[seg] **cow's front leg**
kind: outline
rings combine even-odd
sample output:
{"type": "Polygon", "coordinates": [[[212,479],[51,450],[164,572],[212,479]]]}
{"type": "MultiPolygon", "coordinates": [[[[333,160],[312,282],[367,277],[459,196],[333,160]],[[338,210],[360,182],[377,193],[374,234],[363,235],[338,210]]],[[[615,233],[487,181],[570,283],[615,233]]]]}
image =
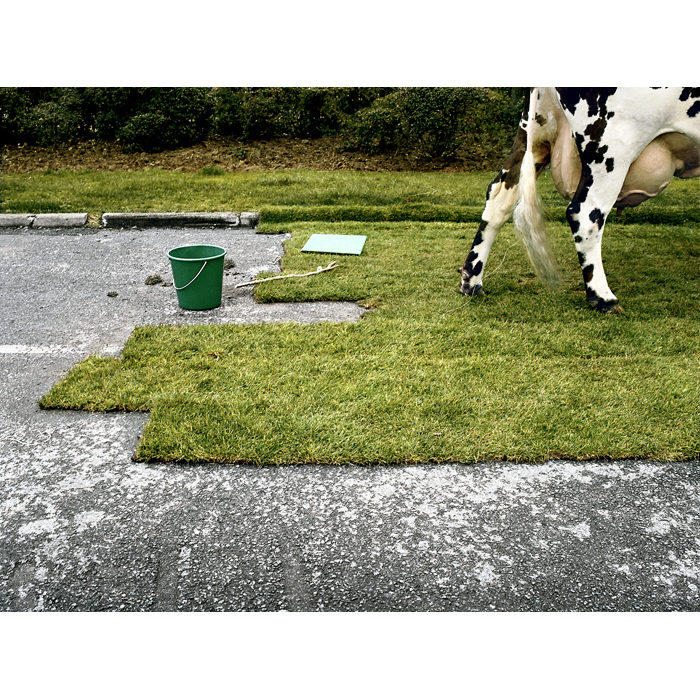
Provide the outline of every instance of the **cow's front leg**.
{"type": "Polygon", "coordinates": [[[460,270],[461,276],[460,290],[464,295],[475,296],[483,294],[482,283],[484,267],[488,258],[493,242],[500,228],[483,219],[482,219],[466,261],[460,270]]]}
{"type": "Polygon", "coordinates": [[[518,199],[518,183],[509,183],[506,179],[507,171],[501,171],[488,188],[486,204],[479,227],[466,260],[460,271],[461,275],[460,291],[464,294],[471,296],[483,294],[482,284],[484,268],[494,241],[499,231],[511,216],[518,199]]]}

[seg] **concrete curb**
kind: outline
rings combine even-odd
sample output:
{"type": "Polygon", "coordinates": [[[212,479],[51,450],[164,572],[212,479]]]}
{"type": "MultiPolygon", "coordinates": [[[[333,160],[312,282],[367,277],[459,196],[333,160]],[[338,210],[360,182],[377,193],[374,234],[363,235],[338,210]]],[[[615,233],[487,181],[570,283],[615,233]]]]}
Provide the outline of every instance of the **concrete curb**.
{"type": "MultiPolygon", "coordinates": [[[[128,228],[209,227],[244,228],[256,228],[260,219],[260,212],[243,212],[239,214],[231,212],[185,212],[181,213],[104,213],[100,224],[103,228],[118,229],[128,228]]],[[[68,213],[66,214],[0,214],[0,228],[78,228],[87,226],[88,213],[68,213]]]]}
{"type": "Polygon", "coordinates": [[[73,228],[86,226],[88,217],[88,213],[70,213],[66,214],[0,214],[0,227],[25,228],[73,228]]]}
{"type": "Polygon", "coordinates": [[[231,212],[181,212],[177,213],[107,213],[103,214],[101,223],[103,228],[134,228],[203,227],[254,228],[258,224],[260,216],[258,212],[245,212],[238,214],[231,212]]]}

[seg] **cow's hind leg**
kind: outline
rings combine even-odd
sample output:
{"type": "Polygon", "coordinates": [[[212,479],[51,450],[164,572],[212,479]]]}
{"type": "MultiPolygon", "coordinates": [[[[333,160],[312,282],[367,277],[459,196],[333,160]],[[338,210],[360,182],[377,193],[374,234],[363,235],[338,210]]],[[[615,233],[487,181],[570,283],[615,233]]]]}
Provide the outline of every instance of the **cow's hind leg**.
{"type": "Polygon", "coordinates": [[[489,186],[487,193],[486,204],[479,227],[466,260],[460,271],[461,275],[460,291],[464,294],[471,296],[483,294],[482,285],[484,268],[494,241],[499,231],[511,216],[518,199],[518,183],[508,180],[508,171],[502,170],[489,186]]]}
{"type": "Polygon", "coordinates": [[[605,313],[621,313],[623,310],[617,298],[609,288],[602,261],[602,236],[607,217],[613,207],[623,183],[630,164],[627,160],[619,157],[615,159],[590,159],[588,163],[582,157],[582,177],[577,191],[567,209],[567,219],[570,225],[585,285],[587,302],[595,309],[605,313]]]}
{"type": "Polygon", "coordinates": [[[564,96],[565,109],[570,115],[569,120],[581,161],[581,175],[577,190],[567,209],[567,216],[578,255],[588,302],[596,311],[618,313],[622,311],[617,299],[609,287],[603,267],[601,247],[604,227],[609,213],[618,199],[631,165],[658,133],[659,123],[656,118],[632,110],[625,114],[625,101],[615,103],[615,89],[595,95],[580,93],[578,88],[559,88],[559,93],[564,96]]]}

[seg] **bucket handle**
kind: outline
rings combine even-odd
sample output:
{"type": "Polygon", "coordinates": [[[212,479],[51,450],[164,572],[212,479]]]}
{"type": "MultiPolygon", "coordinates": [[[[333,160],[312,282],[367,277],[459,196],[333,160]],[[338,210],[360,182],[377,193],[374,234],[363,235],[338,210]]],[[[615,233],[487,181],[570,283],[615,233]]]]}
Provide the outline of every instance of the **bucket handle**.
{"type": "Polygon", "coordinates": [[[206,267],[207,261],[205,260],[200,270],[194,278],[184,286],[180,287],[175,286],[176,291],[180,291],[186,288],[194,282],[198,277],[204,269],[206,267]]]}

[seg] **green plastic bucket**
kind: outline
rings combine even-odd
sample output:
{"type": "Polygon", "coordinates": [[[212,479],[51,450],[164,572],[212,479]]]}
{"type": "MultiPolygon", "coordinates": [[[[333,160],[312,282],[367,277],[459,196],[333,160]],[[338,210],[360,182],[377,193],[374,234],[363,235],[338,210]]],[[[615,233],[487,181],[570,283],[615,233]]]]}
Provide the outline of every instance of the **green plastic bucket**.
{"type": "Polygon", "coordinates": [[[215,308],[221,306],[225,249],[216,246],[204,245],[194,245],[175,248],[169,251],[168,255],[170,260],[179,307],[190,310],[203,310],[215,308]]]}

